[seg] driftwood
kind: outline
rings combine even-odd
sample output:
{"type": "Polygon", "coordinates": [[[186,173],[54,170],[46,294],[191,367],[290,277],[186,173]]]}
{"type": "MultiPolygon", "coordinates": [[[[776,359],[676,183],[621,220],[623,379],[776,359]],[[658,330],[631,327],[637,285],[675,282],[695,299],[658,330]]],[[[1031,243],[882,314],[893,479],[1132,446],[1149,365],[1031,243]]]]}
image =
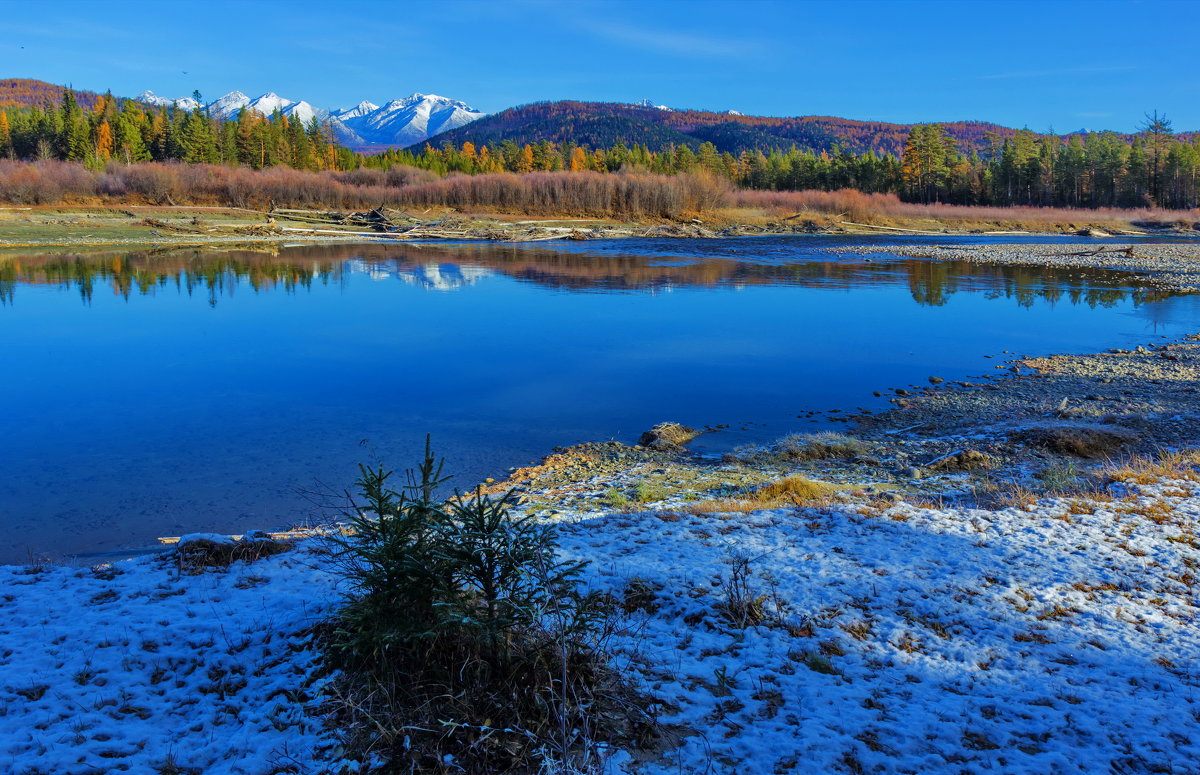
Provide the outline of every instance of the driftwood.
{"type": "Polygon", "coordinates": [[[840,225],[851,226],[901,232],[925,235],[936,235],[936,232],[899,228],[897,227],[888,227],[865,224],[850,222],[834,221],[840,225]]]}

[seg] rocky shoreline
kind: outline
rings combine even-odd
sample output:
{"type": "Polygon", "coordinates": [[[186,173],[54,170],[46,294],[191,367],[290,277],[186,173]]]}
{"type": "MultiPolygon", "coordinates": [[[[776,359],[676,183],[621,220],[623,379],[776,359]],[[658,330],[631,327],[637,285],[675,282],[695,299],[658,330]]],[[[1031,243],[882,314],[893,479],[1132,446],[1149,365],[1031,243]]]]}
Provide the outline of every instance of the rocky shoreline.
{"type": "Polygon", "coordinates": [[[1105,243],[1093,248],[1081,245],[1037,244],[945,245],[897,245],[853,246],[826,249],[830,254],[863,256],[881,253],[941,261],[962,261],[982,264],[1101,269],[1131,273],[1141,282],[1154,287],[1187,292],[1200,291],[1200,243],[1176,243],[1168,244],[1143,242],[1139,243],[1105,243]]]}
{"type": "Polygon", "coordinates": [[[536,466],[517,469],[506,481],[487,486],[493,493],[516,487],[530,513],[554,519],[581,519],[619,507],[638,510],[692,508],[699,502],[742,497],[783,476],[800,475],[837,486],[847,499],[936,499],[974,506],[991,504],[1015,491],[1052,495],[1089,487],[1095,471],[1122,458],[1151,456],[1162,450],[1200,447],[1200,337],[1200,333],[1175,341],[1101,353],[1012,359],[996,378],[948,383],[934,378],[927,387],[893,388],[892,408],[886,412],[830,415],[847,426],[840,436],[849,449],[797,453],[794,449],[831,434],[793,436],[774,445],[737,451],[722,458],[692,455],[680,444],[627,445],[616,442],[584,444],[556,451],[536,466]]]}

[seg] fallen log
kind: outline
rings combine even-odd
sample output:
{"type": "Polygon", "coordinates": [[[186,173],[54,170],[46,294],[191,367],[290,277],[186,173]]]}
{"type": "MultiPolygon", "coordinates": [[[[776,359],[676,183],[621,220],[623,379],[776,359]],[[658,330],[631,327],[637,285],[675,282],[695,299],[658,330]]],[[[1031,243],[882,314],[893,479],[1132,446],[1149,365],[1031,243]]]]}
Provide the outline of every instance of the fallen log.
{"type": "Polygon", "coordinates": [[[842,225],[901,232],[925,235],[937,235],[939,232],[934,232],[893,227],[878,226],[874,225],[857,223],[853,222],[835,221],[835,223],[842,225]]]}

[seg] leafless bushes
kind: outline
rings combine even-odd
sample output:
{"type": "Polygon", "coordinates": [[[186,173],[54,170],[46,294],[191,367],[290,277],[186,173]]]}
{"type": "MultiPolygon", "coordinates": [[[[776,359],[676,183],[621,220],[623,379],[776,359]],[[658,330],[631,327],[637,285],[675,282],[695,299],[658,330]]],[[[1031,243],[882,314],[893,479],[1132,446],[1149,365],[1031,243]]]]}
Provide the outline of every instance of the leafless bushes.
{"type": "Polygon", "coordinates": [[[96,196],[96,175],[80,165],[53,161],[26,163],[0,159],[0,200],[16,204],[32,205],[55,204],[67,199],[88,198],[96,196]]]}
{"type": "Polygon", "coordinates": [[[110,164],[104,171],[93,171],[79,164],[56,161],[24,162],[0,161],[0,202],[37,205],[107,203],[139,203],[157,205],[214,205],[265,209],[271,205],[293,207],[361,208],[388,205],[403,207],[445,207],[547,215],[565,215],[676,218],[729,205],[732,189],[728,182],[708,176],[540,172],[521,175],[508,173],[440,178],[427,171],[411,167],[315,172],[276,167],[261,170],[213,165],[190,165],[150,162],[131,165],[110,164]]]}
{"type": "Polygon", "coordinates": [[[736,199],[738,206],[759,208],[784,213],[810,212],[832,216],[840,216],[848,220],[862,221],[877,215],[889,216],[900,215],[903,208],[908,207],[893,194],[868,194],[852,189],[842,189],[837,191],[738,191],[736,199]]]}
{"type": "Polygon", "coordinates": [[[542,215],[569,214],[573,215],[675,218],[688,213],[698,213],[729,204],[731,189],[729,184],[711,177],[688,175],[665,176],[632,174],[538,172],[520,175],[506,173],[470,176],[455,176],[421,185],[408,186],[398,190],[399,204],[414,206],[446,206],[458,208],[482,208],[542,215]]]}
{"type": "Polygon", "coordinates": [[[738,191],[734,198],[737,206],[763,209],[776,215],[789,216],[794,214],[809,213],[846,221],[865,223],[926,220],[985,229],[1037,229],[1062,225],[1080,227],[1100,224],[1115,228],[1139,227],[1150,228],[1187,227],[1200,220],[1200,211],[1172,211],[1157,209],[1079,209],[1044,207],[975,206],[936,203],[930,204],[905,203],[893,194],[865,193],[852,189],[833,191],[738,191]]]}

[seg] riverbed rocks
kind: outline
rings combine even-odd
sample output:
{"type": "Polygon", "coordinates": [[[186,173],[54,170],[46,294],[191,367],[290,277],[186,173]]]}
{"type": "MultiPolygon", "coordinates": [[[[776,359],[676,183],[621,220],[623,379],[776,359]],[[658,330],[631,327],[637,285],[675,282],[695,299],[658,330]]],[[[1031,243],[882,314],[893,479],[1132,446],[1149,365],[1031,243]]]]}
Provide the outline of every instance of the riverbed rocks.
{"type": "Polygon", "coordinates": [[[962,261],[981,264],[1103,269],[1117,271],[1150,287],[1192,292],[1200,291],[1200,241],[1174,243],[1101,243],[1096,245],[1051,243],[904,245],[845,246],[829,248],[828,252],[838,255],[868,255],[884,254],[941,261],[962,261]]]}

